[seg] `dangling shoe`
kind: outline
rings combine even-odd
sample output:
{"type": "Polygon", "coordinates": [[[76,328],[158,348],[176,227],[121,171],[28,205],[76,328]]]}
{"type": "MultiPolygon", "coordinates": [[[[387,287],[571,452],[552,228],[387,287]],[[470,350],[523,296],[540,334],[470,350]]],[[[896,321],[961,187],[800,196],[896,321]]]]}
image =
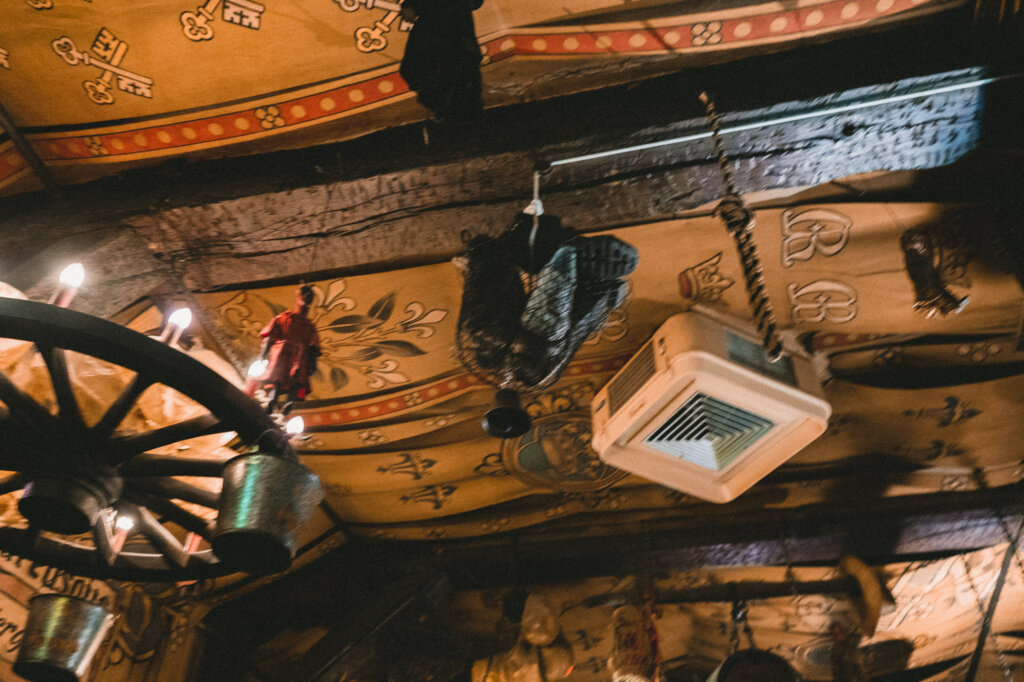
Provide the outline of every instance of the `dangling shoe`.
{"type": "Polygon", "coordinates": [[[600,235],[589,237],[576,237],[571,243],[576,247],[580,280],[606,281],[625,277],[634,271],[638,263],[638,254],[635,247],[611,235],[600,235]]]}
{"type": "Polygon", "coordinates": [[[567,244],[557,250],[549,263],[542,268],[530,293],[521,317],[522,329],[542,341],[556,343],[566,338],[571,326],[571,315],[577,280],[575,248],[567,244]]]}

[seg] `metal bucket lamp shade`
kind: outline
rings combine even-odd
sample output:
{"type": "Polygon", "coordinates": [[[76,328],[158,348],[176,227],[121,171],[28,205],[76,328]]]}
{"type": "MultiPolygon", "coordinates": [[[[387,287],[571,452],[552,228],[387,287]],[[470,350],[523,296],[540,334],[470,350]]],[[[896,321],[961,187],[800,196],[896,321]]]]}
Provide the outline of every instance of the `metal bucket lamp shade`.
{"type": "Polygon", "coordinates": [[[223,483],[215,534],[212,543],[213,551],[224,564],[249,573],[266,574],[284,571],[290,566],[296,550],[295,530],[310,516],[323,497],[322,487],[317,477],[307,468],[296,461],[278,456],[258,452],[231,459],[223,469],[223,483]]]}
{"type": "Polygon", "coordinates": [[[113,622],[113,614],[105,606],[81,598],[59,594],[38,594],[29,599],[29,613],[18,655],[12,669],[15,674],[33,682],[77,682],[83,678],[102,641],[113,622]]]}
{"type": "Polygon", "coordinates": [[[755,680],[759,682],[800,682],[800,678],[787,661],[776,655],[760,649],[744,649],[731,654],[712,674],[706,682],[751,682],[755,680]]]}

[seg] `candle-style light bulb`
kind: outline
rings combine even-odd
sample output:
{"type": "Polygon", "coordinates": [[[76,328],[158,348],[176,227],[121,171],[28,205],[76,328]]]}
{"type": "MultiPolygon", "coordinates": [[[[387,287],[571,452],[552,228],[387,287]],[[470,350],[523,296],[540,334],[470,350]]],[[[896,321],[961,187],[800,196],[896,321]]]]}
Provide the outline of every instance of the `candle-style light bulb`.
{"type": "Polygon", "coordinates": [[[69,265],[62,271],[59,277],[59,281],[63,285],[75,288],[79,288],[84,281],[85,275],[84,265],[76,262],[69,265]]]}
{"type": "Polygon", "coordinates": [[[85,277],[85,271],[82,263],[72,263],[63,269],[59,277],[59,281],[60,285],[49,303],[61,307],[68,307],[75,296],[85,277]]]}
{"type": "Polygon", "coordinates": [[[292,418],[286,423],[285,428],[286,433],[292,436],[300,435],[304,430],[304,420],[300,415],[292,418]]]}
{"type": "Polygon", "coordinates": [[[184,330],[191,324],[193,315],[190,309],[186,307],[175,309],[168,317],[162,336],[162,340],[172,346],[178,342],[184,330]]]}
{"type": "Polygon", "coordinates": [[[192,311],[188,308],[180,308],[171,313],[168,319],[168,324],[173,325],[183,330],[191,324],[192,318],[192,311]]]}
{"type": "Polygon", "coordinates": [[[120,552],[123,548],[127,538],[134,526],[134,520],[129,516],[122,513],[117,516],[114,522],[114,533],[111,539],[111,547],[115,554],[120,552]]]}
{"type": "Polygon", "coordinates": [[[250,365],[247,371],[247,375],[249,378],[256,379],[260,377],[267,369],[269,362],[266,358],[259,358],[250,365]]]}

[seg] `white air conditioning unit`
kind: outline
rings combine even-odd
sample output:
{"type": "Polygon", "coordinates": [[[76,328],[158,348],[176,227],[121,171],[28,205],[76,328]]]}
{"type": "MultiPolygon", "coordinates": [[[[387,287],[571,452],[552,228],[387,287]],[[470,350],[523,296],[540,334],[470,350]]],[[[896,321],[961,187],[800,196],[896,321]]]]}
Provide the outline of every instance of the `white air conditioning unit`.
{"type": "Polygon", "coordinates": [[[818,375],[810,360],[791,353],[775,363],[769,361],[755,333],[741,324],[708,312],[689,312],[670,317],[626,365],[599,391],[592,404],[593,446],[603,462],[680,491],[714,502],[731,501],[825,432],[831,408],[825,400],[818,375]]]}

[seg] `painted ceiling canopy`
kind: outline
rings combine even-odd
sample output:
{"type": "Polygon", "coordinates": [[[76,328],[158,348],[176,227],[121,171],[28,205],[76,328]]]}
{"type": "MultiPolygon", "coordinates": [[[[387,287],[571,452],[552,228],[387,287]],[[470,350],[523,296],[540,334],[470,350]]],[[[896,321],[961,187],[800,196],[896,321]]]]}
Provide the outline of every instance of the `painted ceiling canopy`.
{"type": "MultiPolygon", "coordinates": [[[[249,0],[106,2],[94,0],[10,0],[0,11],[0,98],[10,118],[60,183],[80,182],[173,156],[193,158],[251,153],[331,142],[430,117],[398,72],[411,22],[402,17],[399,4],[374,0],[308,0],[271,5],[249,0]]],[[[489,0],[473,14],[481,55],[484,103],[488,107],[562,95],[700,64],[725,52],[741,54],[770,45],[784,46],[917,17],[959,6],[958,0],[815,0],[784,7],[776,3],[734,3],[708,13],[688,14],[681,3],[625,3],[620,0],[583,0],[555,5],[537,0],[509,2],[489,0]]],[[[0,137],[0,192],[7,194],[39,188],[26,160],[11,141],[0,137]]]]}
{"type": "MultiPolygon", "coordinates": [[[[325,484],[332,504],[352,532],[393,539],[430,539],[488,534],[584,513],[667,508],[685,512],[699,501],[602,465],[590,447],[589,400],[668,316],[699,303],[745,320],[747,304],[738,255],[719,219],[711,216],[617,230],[611,233],[638,246],[640,257],[626,304],[584,345],[556,387],[525,399],[535,427],[519,440],[499,441],[482,432],[479,419],[492,404],[494,390],[460,365],[453,348],[463,280],[451,264],[319,281],[312,313],[324,348],[310,398],[298,408],[312,437],[298,449],[325,484]]],[[[865,457],[881,457],[892,470],[890,479],[877,493],[892,495],[978,485],[967,473],[976,466],[984,469],[992,485],[1016,480],[1018,455],[999,446],[1017,427],[1011,416],[1024,398],[1024,388],[1014,374],[1022,359],[1013,331],[1020,314],[1020,290],[1009,263],[994,265],[982,238],[984,218],[967,205],[905,204],[816,204],[758,211],[756,233],[772,300],[784,325],[811,351],[830,357],[832,418],[826,435],[793,458],[787,467],[808,472],[865,457]],[[928,319],[914,309],[915,289],[906,269],[899,236],[911,228],[923,228],[941,244],[942,267],[952,289],[970,300],[960,314],[928,319]],[[971,239],[949,226],[970,210],[979,235],[971,239]]],[[[260,330],[268,319],[291,304],[294,286],[200,294],[197,298],[234,357],[246,362],[257,356],[260,330]]],[[[819,502],[836,494],[833,481],[803,482],[757,488],[736,504],[790,506],[819,502]]]]}
{"type": "MultiPolygon", "coordinates": [[[[480,427],[497,390],[461,364],[456,346],[466,278],[450,257],[475,234],[493,234],[523,207],[535,149],[489,147],[431,160],[397,148],[395,167],[276,180],[315,156],[262,153],[319,146],[431,119],[399,72],[414,19],[389,0],[0,0],[0,102],[14,132],[0,136],[0,195],[16,209],[43,195],[35,156],[61,186],[134,170],[141,187],[179,160],[205,169],[171,202],[160,187],[90,199],[91,184],[57,214],[69,224],[43,232],[47,208],[12,213],[1,274],[39,301],[53,284],[43,270],[76,249],[104,287],[136,302],[111,318],[143,334],[157,335],[170,305],[188,305],[196,317],[180,348],[242,388],[268,321],[294,305],[297,283],[309,284],[321,353],[308,397],[291,408],[306,426],[292,446],[323,484],[325,500],[301,529],[293,571],[274,576],[212,573],[171,585],[83,579],[0,553],[0,678],[10,670],[29,596],[38,590],[77,591],[118,607],[123,615],[97,657],[92,677],[101,682],[184,682],[193,672],[208,624],[329,561],[373,547],[411,566],[428,553],[456,578],[443,610],[444,630],[497,671],[512,594],[528,590],[549,603],[574,663],[569,682],[607,681],[618,606],[639,605],[672,682],[702,680],[735,646],[727,588],[794,587],[748,603],[755,644],[785,658],[808,680],[832,680],[835,625],[855,629],[864,619],[848,594],[796,590],[795,583],[842,580],[834,557],[867,547],[897,603],[858,644],[868,670],[878,680],[958,681],[980,660],[981,680],[1022,669],[1024,558],[1018,547],[1024,406],[1020,215],[963,179],[999,155],[981,148],[990,133],[989,93],[1014,89],[1019,74],[987,76],[983,68],[942,75],[904,74],[917,92],[902,100],[894,83],[840,84],[814,105],[850,107],[786,127],[804,92],[756,102],[734,119],[755,129],[728,139],[736,179],[750,205],[766,291],[788,344],[817,367],[832,414],[824,434],[732,502],[714,504],[605,464],[592,447],[591,402],[669,316],[699,309],[750,322],[743,260],[713,206],[724,192],[720,170],[704,143],[563,169],[545,177],[545,208],[586,236],[611,235],[636,247],[639,257],[622,302],[584,343],[556,384],[521,396],[533,423],[523,436],[500,440],[480,427]],[[201,197],[194,189],[221,170],[223,156],[251,157],[236,185],[201,197]],[[922,509],[935,514],[888,537],[865,537],[890,510],[901,524],[922,509]],[[546,576],[563,551],[594,560],[546,576]],[[814,526],[822,509],[846,524],[834,532],[814,526]],[[928,252],[926,273],[912,267],[914,243],[928,252]],[[653,548],[671,534],[696,536],[653,548]],[[607,541],[610,560],[591,548],[607,541]]],[[[822,0],[683,3],[658,0],[487,0],[473,13],[486,108],[490,109],[626,84],[664,87],[655,76],[820,42],[968,7],[962,0],[822,0]]],[[[326,602],[246,642],[246,679],[282,679],[348,628],[349,612],[330,601],[348,586],[334,574],[304,592],[326,602]]],[[[121,367],[69,352],[68,366],[82,418],[95,423],[133,380],[121,367]]],[[[0,373],[57,416],[62,398],[42,354],[0,331],[0,373]]],[[[202,407],[163,385],[153,385],[132,407],[118,430],[143,431],[194,419],[202,407]]],[[[231,437],[204,435],[155,452],[223,462],[236,455],[231,437]]],[[[672,124],[607,135],[622,146],[696,129],[673,112],[672,124]]],[[[0,523],[23,530],[28,525],[9,486],[0,497],[0,523]]],[[[564,147],[579,152],[602,132],[587,129],[564,147]]],[[[191,483],[215,497],[221,484],[216,475],[191,483]]],[[[177,541],[210,544],[167,521],[177,541]]],[[[338,667],[334,679],[381,680],[338,667]]],[[[125,546],[153,550],[152,542],[136,532],[125,546]]],[[[506,682],[497,672],[473,682],[506,682]]],[[[205,521],[214,509],[189,507],[205,521]]],[[[337,144],[338,155],[366,148],[337,144]]],[[[22,295],[0,282],[0,296],[22,295]]]]}
{"type": "MultiPolygon", "coordinates": [[[[303,461],[324,483],[326,504],[302,531],[302,565],[355,538],[392,541],[444,541],[496,536],[537,526],[576,528],[590,517],[628,527],[657,519],[698,519],[716,515],[999,487],[1021,480],[1019,451],[1003,445],[1020,441],[1024,384],[1018,379],[1024,356],[1019,344],[1020,287],[1006,254],[998,248],[999,216],[976,204],[797,202],[757,209],[755,235],[764,265],[767,286],[781,325],[809,353],[829,360],[825,392],[833,411],[827,433],[733,503],[716,506],[603,464],[591,447],[590,403],[596,393],[667,317],[698,305],[748,320],[740,258],[719,219],[711,214],[614,230],[609,233],[638,247],[640,264],[630,277],[627,301],[583,347],[556,385],[523,400],[534,424],[524,436],[503,441],[485,435],[479,423],[495,392],[460,365],[453,348],[463,281],[452,263],[315,281],[311,316],[321,336],[322,352],[310,397],[295,409],[306,421],[306,437],[294,445],[303,461]],[[927,235],[934,247],[943,286],[965,306],[956,314],[928,317],[914,308],[918,293],[908,272],[900,238],[909,230],[927,235]]],[[[970,555],[883,567],[899,607],[861,647],[873,647],[877,672],[953,661],[958,665],[931,679],[958,680],[979,619],[978,600],[990,596],[1006,545],[970,555]],[[942,616],[931,615],[939,590],[948,595],[942,616]]],[[[829,624],[855,622],[849,602],[837,597],[797,596],[757,601],[749,615],[759,645],[789,659],[809,680],[828,679],[829,624]]],[[[192,303],[228,361],[204,356],[201,344],[190,351],[229,374],[257,357],[261,327],[294,302],[294,284],[195,294],[192,303]]],[[[538,588],[556,608],[578,663],[570,680],[605,680],[611,611],[619,593],[632,594],[628,578],[609,578],[538,588]]],[[[725,604],[661,604],[657,621],[664,657],[705,669],[728,652],[728,632],[706,624],[728,622],[725,604]]],[[[177,628],[186,628],[214,607],[267,583],[231,577],[196,584],[199,608],[179,591],[144,598],[177,628]]],[[[454,631],[469,639],[484,636],[500,617],[501,591],[460,591],[450,606],[454,631]]],[[[659,595],[677,588],[770,579],[767,568],[698,569],[659,576],[659,595]]],[[[79,357],[73,370],[90,385],[78,398],[85,414],[116,395],[125,378],[79,357]]],[[[159,392],[141,400],[126,425],[176,422],[194,413],[188,402],[159,392]]],[[[39,395],[51,390],[34,382],[43,365],[19,363],[25,344],[3,347],[3,372],[39,395]]],[[[296,640],[267,642],[262,670],[271,672],[324,632],[314,627],[296,640]]],[[[1007,650],[1020,646],[1011,634],[1023,625],[1004,609],[996,623],[1007,650]]],[[[204,437],[187,444],[196,452],[224,459],[223,441],[204,437]]],[[[151,307],[129,324],[151,334],[161,326],[160,312],[151,307]]],[[[15,609],[34,580],[15,576],[7,580],[15,609]]],[[[801,569],[800,581],[834,579],[835,569],[801,569]]],[[[1003,599],[1016,600],[1022,577],[1012,571],[1003,599]]],[[[130,660],[105,674],[115,681],[138,667],[130,660]]],[[[14,498],[3,497],[8,523],[19,523],[14,498]]],[[[123,637],[136,636],[139,625],[124,624],[123,637]]]]}

